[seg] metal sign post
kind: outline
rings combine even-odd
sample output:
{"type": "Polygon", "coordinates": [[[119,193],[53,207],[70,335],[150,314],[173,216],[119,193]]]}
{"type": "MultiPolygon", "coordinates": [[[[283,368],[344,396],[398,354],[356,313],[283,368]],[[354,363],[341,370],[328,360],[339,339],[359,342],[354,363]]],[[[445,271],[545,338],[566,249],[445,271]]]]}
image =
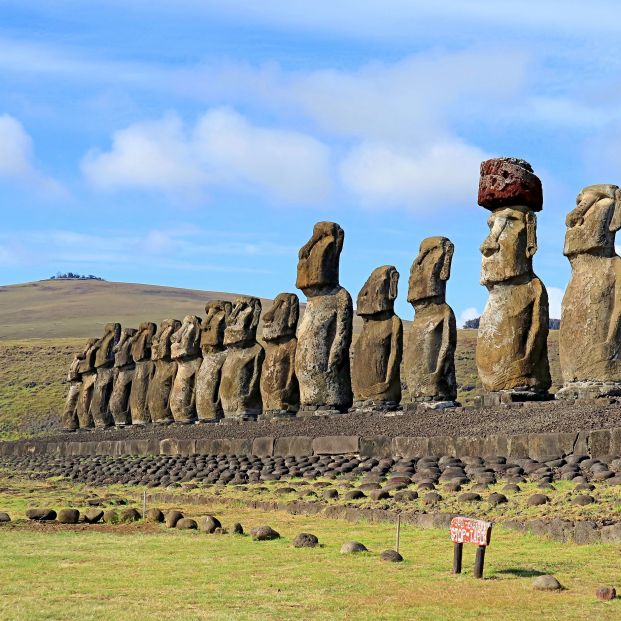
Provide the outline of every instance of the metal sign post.
{"type": "Polygon", "coordinates": [[[463,517],[456,517],[451,520],[450,530],[451,538],[454,544],[453,573],[461,573],[462,567],[463,543],[472,543],[477,545],[474,573],[474,578],[482,578],[483,573],[486,547],[491,543],[492,522],[463,517]]]}

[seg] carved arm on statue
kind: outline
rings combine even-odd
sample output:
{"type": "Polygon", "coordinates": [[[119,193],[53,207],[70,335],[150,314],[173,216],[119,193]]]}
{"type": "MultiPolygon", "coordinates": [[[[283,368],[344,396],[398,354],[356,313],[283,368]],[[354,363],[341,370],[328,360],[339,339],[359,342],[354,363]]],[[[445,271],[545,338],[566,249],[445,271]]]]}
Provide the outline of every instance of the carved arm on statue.
{"type": "Polygon", "coordinates": [[[348,293],[342,288],[337,294],[337,303],[336,326],[335,336],[331,346],[328,362],[328,366],[332,369],[341,366],[349,354],[349,348],[351,344],[351,329],[353,313],[351,299],[348,293]]]}
{"type": "Polygon", "coordinates": [[[254,394],[260,394],[260,380],[265,353],[263,348],[259,346],[259,351],[254,358],[253,365],[253,371],[252,380],[249,384],[247,396],[254,394]]]}
{"type": "Polygon", "coordinates": [[[442,379],[446,366],[447,358],[453,355],[456,341],[456,321],[453,312],[449,309],[442,322],[442,330],[441,345],[433,375],[436,383],[442,379]]]}

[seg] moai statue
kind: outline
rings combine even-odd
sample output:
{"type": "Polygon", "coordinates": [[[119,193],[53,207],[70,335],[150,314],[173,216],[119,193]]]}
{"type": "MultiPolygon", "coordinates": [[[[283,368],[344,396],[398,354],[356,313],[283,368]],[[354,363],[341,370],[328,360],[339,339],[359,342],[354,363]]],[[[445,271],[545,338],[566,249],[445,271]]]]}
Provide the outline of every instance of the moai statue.
{"type": "Polygon", "coordinates": [[[418,255],[411,267],[408,294],[408,302],[414,307],[415,317],[407,337],[404,359],[404,368],[411,402],[426,405],[434,409],[456,406],[457,389],[454,358],[457,337],[456,322],[453,310],[445,301],[446,284],[449,279],[454,248],[453,244],[447,237],[430,237],[422,241],[418,255]]]}
{"type": "Polygon", "coordinates": [[[96,428],[102,428],[112,426],[114,422],[109,409],[109,402],[113,387],[115,358],[114,349],[119,341],[121,333],[121,325],[117,323],[108,323],[104,329],[104,335],[100,340],[95,359],[95,367],[97,371],[97,377],[95,382],[91,404],[91,414],[96,428]]]}
{"type": "Polygon", "coordinates": [[[236,299],[232,311],[227,320],[227,324],[224,334],[224,344],[227,349],[226,356],[221,373],[220,396],[224,414],[224,420],[252,420],[262,413],[262,405],[260,387],[260,376],[265,354],[263,347],[255,340],[261,312],[261,303],[258,298],[241,296],[236,299]]]}
{"type": "Polygon", "coordinates": [[[339,285],[339,261],[344,239],[344,232],[338,224],[330,222],[320,222],[315,224],[312,237],[299,251],[296,287],[302,290],[307,298],[307,305],[299,328],[295,364],[295,372],[299,382],[301,405],[299,415],[322,414],[347,411],[352,404],[349,350],[352,338],[353,305],[349,293],[339,285]]]}
{"type": "Polygon", "coordinates": [[[271,308],[263,317],[263,327],[262,336],[265,343],[265,359],[262,369],[260,382],[264,417],[269,418],[283,418],[295,416],[299,408],[299,388],[294,368],[297,343],[296,331],[299,315],[299,300],[297,295],[292,293],[280,293],[275,299],[271,308]]]}
{"type": "Polygon", "coordinates": [[[160,325],[152,340],[152,357],[155,367],[155,372],[149,384],[147,395],[148,409],[153,423],[162,424],[168,424],[174,422],[170,408],[170,395],[177,370],[177,362],[171,359],[171,337],[181,327],[181,323],[175,319],[165,319],[160,325]]]}
{"type": "Polygon", "coordinates": [[[125,328],[121,332],[120,340],[114,348],[115,359],[114,364],[114,382],[109,404],[109,408],[115,425],[120,427],[132,424],[129,401],[135,370],[135,365],[131,353],[131,349],[134,337],[137,333],[137,329],[125,328]]]}
{"type": "Polygon", "coordinates": [[[206,316],[202,323],[201,330],[200,344],[202,352],[202,361],[196,379],[196,409],[199,422],[215,422],[222,419],[224,415],[220,398],[220,389],[222,370],[226,357],[226,351],[224,345],[224,335],[227,319],[232,309],[232,304],[227,301],[210,301],[205,306],[206,316]]]}
{"type": "Polygon", "coordinates": [[[481,318],[478,332],[476,356],[479,378],[486,393],[480,401],[491,405],[503,402],[547,399],[551,382],[547,350],[549,316],[547,292],[543,284],[533,271],[532,258],[537,249],[535,212],[541,211],[543,202],[541,182],[527,162],[513,158],[500,158],[482,162],[478,199],[479,205],[491,211],[488,221],[490,233],[481,246],[482,260],[481,283],[489,290],[489,297],[481,318]]]}
{"type": "Polygon", "coordinates": [[[201,328],[201,321],[199,317],[192,315],[187,315],[183,320],[181,327],[171,336],[171,358],[177,362],[177,370],[170,397],[170,407],[175,423],[192,424],[196,419],[196,378],[202,362],[200,346],[201,328]]]}
{"type": "Polygon", "coordinates": [[[394,302],[397,297],[399,274],[394,266],[381,266],[373,271],[360,291],[357,300],[356,311],[363,321],[362,330],[353,348],[352,379],[354,400],[353,407],[358,410],[381,411],[395,410],[401,400],[401,387],[400,370],[403,348],[403,329],[401,319],[394,313],[394,302]]]}
{"type": "MultiPolygon", "coordinates": [[[[92,364],[94,364],[94,353],[93,346],[96,342],[96,339],[89,339],[83,351],[74,355],[69,370],[67,378],[69,384],[69,388],[62,419],[64,431],[74,431],[79,427],[78,408],[79,399],[82,391],[82,374],[80,370],[83,366],[88,355],[92,356],[92,364]]],[[[86,410],[88,413],[88,406],[86,410]]]]}
{"type": "Polygon", "coordinates": [[[81,385],[76,410],[79,426],[82,429],[88,429],[93,427],[93,421],[90,409],[97,373],[95,367],[95,359],[99,345],[101,339],[89,339],[82,356],[77,366],[77,371],[81,377],[81,385]]]}
{"type": "Polygon", "coordinates": [[[615,234],[621,227],[621,189],[615,185],[602,184],[585,187],[576,198],[577,207],[567,215],[564,255],[568,257],[572,269],[571,278],[563,299],[559,343],[561,368],[564,386],[557,394],[557,398],[593,398],[621,395],[621,258],[615,253],[615,234]]]}
{"type": "Polygon", "coordinates": [[[151,360],[152,352],[152,340],[157,330],[156,324],[151,322],[145,322],[139,325],[138,331],[131,343],[131,356],[135,366],[129,401],[131,420],[132,424],[142,426],[151,422],[151,418],[149,413],[147,396],[149,386],[155,370],[155,363],[151,360]]]}

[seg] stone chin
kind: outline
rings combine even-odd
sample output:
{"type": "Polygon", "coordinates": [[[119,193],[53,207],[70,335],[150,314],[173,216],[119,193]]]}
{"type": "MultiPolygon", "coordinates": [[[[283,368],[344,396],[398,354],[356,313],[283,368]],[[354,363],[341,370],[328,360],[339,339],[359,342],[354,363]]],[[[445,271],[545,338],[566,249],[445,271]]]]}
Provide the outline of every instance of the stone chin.
{"type": "Polygon", "coordinates": [[[484,260],[482,268],[480,282],[481,285],[488,287],[511,281],[523,276],[527,276],[531,274],[530,267],[526,269],[517,266],[511,270],[503,261],[489,261],[487,264],[484,260]]]}

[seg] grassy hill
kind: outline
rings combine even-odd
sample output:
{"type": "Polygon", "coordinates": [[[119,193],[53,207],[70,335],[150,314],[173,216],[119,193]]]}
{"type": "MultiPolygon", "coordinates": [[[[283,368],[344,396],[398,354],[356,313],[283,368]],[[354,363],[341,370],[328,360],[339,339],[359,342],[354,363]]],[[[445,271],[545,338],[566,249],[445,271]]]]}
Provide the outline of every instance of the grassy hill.
{"type": "MultiPolygon", "coordinates": [[[[157,322],[167,317],[183,318],[186,314],[202,315],[206,301],[214,299],[234,299],[236,294],[127,283],[72,280],[48,280],[0,287],[0,439],[43,433],[58,423],[66,392],[65,377],[72,354],[81,348],[86,338],[101,335],[104,323],[117,320],[123,325],[137,327],[140,322],[148,320],[157,322]]],[[[459,330],[456,357],[456,368],[460,402],[471,403],[478,391],[478,381],[475,363],[476,330],[459,330]]],[[[554,384],[553,390],[560,385],[560,371],[558,357],[558,331],[551,331],[549,341],[549,354],[554,384]]],[[[359,331],[361,323],[357,317],[354,324],[354,336],[359,331]]],[[[271,300],[262,300],[264,311],[270,307],[271,300]]],[[[404,322],[406,333],[410,322],[404,322]]]]}

